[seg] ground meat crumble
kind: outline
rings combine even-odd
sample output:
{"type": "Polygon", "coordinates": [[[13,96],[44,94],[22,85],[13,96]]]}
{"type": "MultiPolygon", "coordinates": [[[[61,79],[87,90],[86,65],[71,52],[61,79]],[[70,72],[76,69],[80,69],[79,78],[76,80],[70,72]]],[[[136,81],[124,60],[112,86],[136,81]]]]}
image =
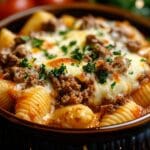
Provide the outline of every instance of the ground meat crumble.
{"type": "Polygon", "coordinates": [[[61,75],[61,76],[57,78],[52,76],[51,75],[51,79],[54,89],[56,89],[57,93],[56,100],[57,98],[57,103],[62,105],[66,105],[77,104],[87,102],[90,97],[92,96],[94,89],[94,87],[93,80],[87,77],[82,81],[81,81],[77,78],[70,75],[71,76],[67,76],[61,75]]]}

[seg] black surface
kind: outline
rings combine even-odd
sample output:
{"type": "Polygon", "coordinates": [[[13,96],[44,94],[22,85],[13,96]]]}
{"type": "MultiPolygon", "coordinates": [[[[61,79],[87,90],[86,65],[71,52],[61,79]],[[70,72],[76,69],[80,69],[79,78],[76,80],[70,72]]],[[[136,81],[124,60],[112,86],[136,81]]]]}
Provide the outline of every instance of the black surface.
{"type": "Polygon", "coordinates": [[[22,132],[19,128],[15,128],[5,120],[4,121],[1,117],[0,122],[0,150],[5,150],[9,149],[16,150],[150,150],[150,128],[148,128],[141,132],[136,135],[128,135],[128,138],[121,138],[105,142],[100,140],[96,142],[91,142],[79,144],[75,144],[80,142],[77,137],[74,144],[66,143],[62,143],[63,139],[58,138],[57,140],[53,141],[51,141],[45,137],[40,137],[35,134],[36,133],[30,134],[26,131],[22,132]]]}

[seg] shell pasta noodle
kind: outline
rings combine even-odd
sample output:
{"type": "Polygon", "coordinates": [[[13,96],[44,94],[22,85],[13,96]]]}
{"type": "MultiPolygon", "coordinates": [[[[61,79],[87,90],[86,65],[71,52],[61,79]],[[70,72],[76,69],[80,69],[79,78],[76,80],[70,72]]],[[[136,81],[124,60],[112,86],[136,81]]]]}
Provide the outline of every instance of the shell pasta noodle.
{"type": "Polygon", "coordinates": [[[142,110],[142,108],[134,102],[132,101],[127,102],[125,105],[119,107],[114,113],[105,115],[104,116],[100,122],[100,127],[113,125],[115,124],[119,124],[133,120],[140,117],[142,110]]]}
{"type": "Polygon", "coordinates": [[[81,104],[77,104],[79,105],[68,106],[58,109],[55,111],[54,112],[49,124],[51,125],[51,124],[59,127],[72,128],[88,128],[96,125],[97,124],[97,120],[96,116],[92,111],[91,109],[86,106],[85,106],[81,104]]]}
{"type": "Polygon", "coordinates": [[[56,19],[55,18],[52,14],[46,12],[40,11],[42,12],[38,12],[33,15],[27,22],[21,30],[21,34],[28,35],[33,31],[39,31],[41,28],[42,24],[43,24],[49,21],[54,21],[54,23],[56,19]]]}
{"type": "Polygon", "coordinates": [[[10,94],[8,94],[12,91],[10,90],[13,90],[14,86],[14,84],[8,81],[4,80],[0,80],[0,107],[1,107],[7,110],[10,110],[12,106],[14,103],[12,99],[11,98],[10,94]]]}
{"type": "Polygon", "coordinates": [[[46,91],[45,88],[38,86],[37,87],[33,87],[26,90],[22,92],[21,96],[18,100],[15,109],[15,114],[20,118],[37,123],[42,123],[42,120],[45,115],[50,112],[51,102],[51,98],[49,92],[46,91]]]}
{"type": "Polygon", "coordinates": [[[141,86],[139,89],[134,92],[132,96],[135,102],[140,105],[144,107],[146,107],[150,105],[150,82],[146,83],[145,83],[142,85],[141,86]]]}
{"type": "Polygon", "coordinates": [[[142,33],[127,21],[109,20],[100,16],[97,17],[90,15],[78,17],[67,14],[58,15],[59,17],[54,16],[53,14],[46,11],[38,11],[33,14],[22,26],[18,33],[14,33],[3,27],[0,32],[0,106],[13,114],[20,119],[39,124],[47,125],[48,127],[63,128],[98,128],[120,124],[142,117],[150,112],[150,43],[146,39],[142,33]]]}
{"type": "Polygon", "coordinates": [[[15,34],[13,33],[7,29],[4,28],[0,30],[0,49],[5,48],[7,48],[13,46],[15,42],[14,40],[15,38],[15,34]]]}

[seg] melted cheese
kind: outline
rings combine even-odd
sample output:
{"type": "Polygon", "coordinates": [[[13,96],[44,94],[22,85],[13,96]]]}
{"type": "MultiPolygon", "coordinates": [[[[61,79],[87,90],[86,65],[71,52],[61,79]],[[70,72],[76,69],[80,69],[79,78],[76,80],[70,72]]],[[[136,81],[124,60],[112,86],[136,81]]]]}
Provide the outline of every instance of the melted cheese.
{"type": "MultiPolygon", "coordinates": [[[[86,38],[87,35],[91,34],[96,35],[97,38],[102,41],[106,41],[106,45],[111,44],[116,45],[115,49],[120,50],[121,50],[124,55],[124,59],[126,58],[131,60],[131,64],[128,69],[126,73],[119,75],[119,79],[120,80],[116,81],[112,78],[108,78],[106,83],[105,84],[101,84],[96,81],[96,79],[94,83],[95,89],[93,96],[94,95],[89,101],[95,105],[99,105],[103,102],[101,101],[106,99],[112,102],[115,102],[116,97],[119,96],[123,96],[129,93],[135,89],[139,87],[139,83],[136,79],[142,74],[150,70],[148,65],[144,62],[141,61],[141,57],[137,55],[130,52],[127,48],[123,42],[115,41],[113,40],[114,34],[113,36],[109,34],[109,29],[100,28],[98,32],[97,29],[93,29],[85,30],[79,30],[81,31],[75,30],[71,31],[66,34],[65,37],[58,34],[59,33],[49,34],[45,33],[41,34],[36,33],[36,37],[44,40],[49,43],[58,43],[53,46],[46,49],[49,54],[57,55],[57,57],[50,60],[47,59],[44,55],[43,51],[35,49],[33,49],[30,42],[26,43],[26,49],[30,51],[32,54],[28,56],[28,59],[35,58],[36,58],[35,62],[35,65],[38,65],[45,64],[48,69],[50,69],[54,67],[50,64],[57,59],[68,58],[70,58],[71,53],[75,48],[76,47],[82,48],[85,42],[86,38]],[[63,45],[67,46],[68,48],[68,52],[66,55],[62,52],[61,47],[63,45]],[[76,45],[71,47],[68,47],[68,46],[71,41],[76,41],[76,45]],[[116,85],[112,88],[111,86],[114,81],[116,85]],[[99,32],[103,33],[101,34],[103,35],[99,35],[99,32]]],[[[72,63],[68,61],[60,61],[60,64],[65,64],[67,68],[67,74],[65,75],[71,75],[75,76],[80,75],[83,71],[82,67],[87,63],[83,61],[78,65],[72,63]]],[[[48,90],[52,90],[52,86],[47,86],[48,90]]],[[[93,76],[91,73],[91,77],[93,76]]]]}

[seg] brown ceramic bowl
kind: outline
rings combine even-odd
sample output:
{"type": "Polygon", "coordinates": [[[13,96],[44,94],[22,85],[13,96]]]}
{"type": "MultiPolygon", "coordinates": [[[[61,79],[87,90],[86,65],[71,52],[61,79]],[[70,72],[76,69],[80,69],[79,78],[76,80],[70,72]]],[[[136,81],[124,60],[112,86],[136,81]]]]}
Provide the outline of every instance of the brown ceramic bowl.
{"type": "MultiPolygon", "coordinates": [[[[82,129],[65,129],[61,128],[59,129],[46,126],[42,125],[35,124],[18,118],[14,115],[0,108],[0,120],[3,127],[2,129],[5,129],[11,132],[13,131],[18,140],[22,137],[27,137],[23,139],[25,140],[27,138],[31,140],[34,138],[39,139],[41,138],[47,141],[62,142],[67,142],[76,143],[77,141],[82,143],[85,142],[100,142],[98,141],[104,142],[117,139],[127,139],[132,136],[135,136],[150,129],[150,114],[140,118],[123,124],[115,125],[107,127],[100,128],[82,129]]],[[[0,21],[0,28],[5,27],[17,33],[19,30],[29,17],[35,12],[41,10],[46,10],[53,13],[58,17],[63,14],[69,14],[80,17],[86,15],[91,14],[95,16],[100,16],[105,17],[109,19],[124,20],[128,20],[132,24],[138,28],[146,35],[150,35],[150,23],[148,19],[145,19],[139,16],[134,15],[126,11],[111,7],[101,5],[79,4],[68,4],[70,5],[48,6],[37,7],[18,14],[12,16],[4,20],[0,21]]]]}

